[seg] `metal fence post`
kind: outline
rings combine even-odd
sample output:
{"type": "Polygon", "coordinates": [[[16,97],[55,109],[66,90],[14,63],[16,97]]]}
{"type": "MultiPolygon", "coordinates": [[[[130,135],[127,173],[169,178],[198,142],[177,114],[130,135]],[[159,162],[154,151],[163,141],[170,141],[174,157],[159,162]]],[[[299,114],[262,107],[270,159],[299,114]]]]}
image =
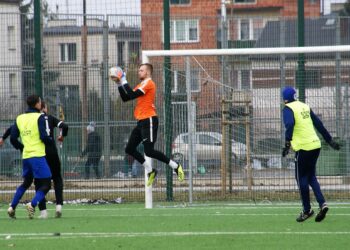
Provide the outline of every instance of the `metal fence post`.
{"type": "Polygon", "coordinates": [[[102,84],[103,92],[102,90],[103,102],[103,107],[104,113],[103,117],[104,131],[104,173],[105,177],[109,177],[111,173],[110,168],[110,129],[109,125],[110,117],[110,96],[109,89],[108,66],[108,32],[109,28],[108,23],[108,16],[106,21],[104,19],[103,26],[103,52],[102,50],[103,57],[102,68],[101,72],[102,84]]]}

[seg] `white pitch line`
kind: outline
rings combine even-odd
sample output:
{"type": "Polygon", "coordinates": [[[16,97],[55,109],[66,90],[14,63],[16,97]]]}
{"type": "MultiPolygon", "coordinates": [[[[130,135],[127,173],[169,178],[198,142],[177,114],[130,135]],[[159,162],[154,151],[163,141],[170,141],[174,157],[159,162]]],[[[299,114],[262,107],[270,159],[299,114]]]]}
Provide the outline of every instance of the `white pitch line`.
{"type": "MultiPolygon", "coordinates": [[[[111,215],[98,215],[94,214],[94,217],[146,217],[144,216],[151,217],[194,217],[199,216],[197,217],[210,216],[295,216],[296,214],[297,213],[292,213],[288,214],[284,213],[285,214],[281,214],[271,213],[273,214],[265,213],[260,214],[258,213],[239,213],[233,214],[235,213],[230,214],[220,213],[210,214],[206,213],[204,214],[163,214],[135,215],[131,215],[127,214],[123,215],[119,214],[111,215]]],[[[345,213],[341,214],[331,214],[331,216],[350,216],[350,212],[349,214],[343,214],[345,213]]],[[[76,216],[69,216],[71,218],[76,216]]],[[[80,216],[77,218],[81,218],[80,216]]]]}
{"type": "MultiPolygon", "coordinates": [[[[277,210],[282,209],[298,209],[302,207],[300,205],[292,206],[263,206],[257,205],[259,206],[244,206],[236,207],[238,206],[230,207],[190,207],[186,206],[178,207],[156,207],[152,210],[163,210],[161,211],[168,210],[182,209],[187,210],[242,210],[242,209],[246,210],[275,209],[277,210]]],[[[63,207],[64,211],[102,211],[100,212],[113,211],[120,212],[120,210],[128,210],[132,209],[141,210],[147,211],[143,208],[118,207],[123,205],[105,205],[108,206],[113,206],[113,209],[112,207],[108,208],[96,208],[92,207],[97,205],[86,205],[85,204],[86,208],[67,208],[63,207]]],[[[350,206],[333,206],[329,205],[329,206],[331,210],[336,209],[350,209],[350,206]]],[[[7,209],[0,209],[0,212],[7,211],[7,209]]],[[[53,210],[54,210],[54,208],[50,209],[50,205],[48,211],[53,210]]],[[[69,206],[71,205],[67,205],[65,206],[69,206]]]]}
{"type": "MultiPolygon", "coordinates": [[[[279,214],[273,213],[231,213],[233,214],[223,213],[218,212],[214,214],[205,213],[199,214],[183,214],[185,213],[180,214],[176,213],[177,214],[146,214],[148,215],[142,214],[93,214],[93,217],[102,218],[122,218],[129,217],[127,218],[146,217],[144,216],[151,217],[201,217],[205,216],[210,217],[221,217],[219,216],[225,217],[223,216],[232,217],[241,217],[239,216],[247,217],[251,216],[253,217],[262,216],[266,217],[268,216],[272,217],[287,216],[294,216],[297,214],[295,213],[277,213],[279,214]]],[[[350,216],[350,213],[344,213],[338,214],[340,213],[336,214],[331,214],[330,216],[334,217],[345,216],[350,216]]],[[[82,216],[70,215],[65,217],[71,219],[76,218],[80,218],[88,216],[90,216],[86,214],[82,216]]],[[[50,211],[49,209],[49,213],[50,215],[50,211]]]]}
{"type": "Polygon", "coordinates": [[[110,238],[114,237],[118,238],[133,237],[168,237],[191,236],[205,236],[246,235],[346,235],[346,236],[350,235],[350,231],[338,231],[332,232],[326,231],[316,232],[318,231],[302,232],[297,232],[293,231],[285,232],[260,231],[250,232],[239,231],[223,232],[218,232],[212,231],[214,232],[95,232],[67,233],[5,233],[0,233],[0,240],[17,240],[40,239],[48,239],[71,238],[110,238]]]}
{"type": "MultiPolygon", "coordinates": [[[[195,217],[212,216],[217,217],[224,216],[228,216],[232,217],[239,216],[247,217],[252,216],[269,216],[273,217],[286,216],[296,216],[296,214],[295,213],[287,214],[251,214],[247,213],[235,214],[222,214],[218,213],[218,214],[171,214],[165,214],[159,215],[161,214],[154,215],[156,214],[150,215],[146,215],[148,217],[195,217]]],[[[104,217],[108,218],[119,217],[119,218],[124,217],[130,217],[128,218],[135,217],[145,217],[145,215],[99,215],[94,214],[93,217],[104,218],[104,217]]],[[[330,216],[350,216],[350,214],[333,214],[330,216]]],[[[69,216],[69,218],[82,218],[82,216],[69,216]]]]}

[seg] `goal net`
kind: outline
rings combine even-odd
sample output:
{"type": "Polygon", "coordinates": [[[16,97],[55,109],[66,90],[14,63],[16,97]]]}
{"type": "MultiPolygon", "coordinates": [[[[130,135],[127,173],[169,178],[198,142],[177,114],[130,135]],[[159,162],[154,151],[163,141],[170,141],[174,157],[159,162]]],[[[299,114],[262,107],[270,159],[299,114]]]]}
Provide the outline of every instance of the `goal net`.
{"type": "MultiPolygon", "coordinates": [[[[281,158],[281,150],[284,144],[284,128],[281,113],[284,106],[281,97],[282,89],[286,86],[296,87],[300,100],[307,103],[315,113],[319,116],[330,133],[342,146],[341,151],[334,151],[322,141],[322,150],[318,161],[317,172],[322,187],[332,198],[349,198],[350,183],[346,179],[350,169],[349,148],[349,114],[350,46],[321,46],[319,47],[301,47],[198,50],[143,51],[143,62],[153,63],[154,69],[153,79],[158,85],[157,105],[160,118],[159,146],[184,166],[186,173],[186,184],[182,184],[164,175],[166,181],[171,182],[175,195],[187,194],[190,202],[194,199],[199,200],[209,193],[218,196],[255,199],[294,199],[298,197],[297,186],[294,177],[294,153],[290,153],[287,158],[281,158]]],[[[153,194],[146,191],[146,197],[153,194]]]]}

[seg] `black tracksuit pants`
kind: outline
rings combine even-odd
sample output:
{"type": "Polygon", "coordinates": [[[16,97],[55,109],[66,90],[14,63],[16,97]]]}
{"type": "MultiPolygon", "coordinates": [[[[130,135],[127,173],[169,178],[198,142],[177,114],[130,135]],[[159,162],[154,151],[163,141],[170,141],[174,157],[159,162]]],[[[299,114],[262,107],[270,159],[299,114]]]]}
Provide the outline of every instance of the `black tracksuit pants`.
{"type": "MultiPolygon", "coordinates": [[[[48,164],[50,168],[52,175],[52,179],[54,186],[55,196],[57,205],[63,205],[63,180],[61,172],[61,165],[59,157],[57,152],[45,152],[47,153],[46,158],[48,164]]],[[[45,199],[39,203],[39,209],[42,210],[46,209],[46,201],[45,199]]]]}
{"type": "Polygon", "coordinates": [[[154,149],[154,145],[156,141],[157,137],[158,125],[158,118],[159,117],[156,116],[145,119],[137,121],[137,126],[133,129],[128,141],[125,151],[128,154],[132,156],[139,162],[142,164],[145,162],[144,156],[136,150],[137,146],[142,142],[144,146],[144,151],[147,157],[153,158],[165,163],[169,165],[170,159],[161,152],[154,149]]]}

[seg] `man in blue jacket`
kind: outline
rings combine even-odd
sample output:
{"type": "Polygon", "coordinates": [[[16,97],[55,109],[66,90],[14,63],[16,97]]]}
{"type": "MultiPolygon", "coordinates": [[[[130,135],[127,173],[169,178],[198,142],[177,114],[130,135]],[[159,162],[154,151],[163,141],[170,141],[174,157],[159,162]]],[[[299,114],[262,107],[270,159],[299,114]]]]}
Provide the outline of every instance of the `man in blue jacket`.
{"type": "Polygon", "coordinates": [[[294,88],[290,87],[285,87],[282,93],[285,106],[283,110],[283,119],[286,130],[285,133],[285,147],[283,148],[282,155],[284,158],[289,152],[291,147],[295,152],[295,161],[296,163],[295,174],[301,197],[303,208],[303,210],[297,218],[297,222],[302,222],[314,215],[314,212],[311,208],[309,190],[309,186],[311,186],[319,206],[319,211],[315,218],[315,222],[321,222],[325,217],[329,209],[320,188],[320,186],[316,176],[316,163],[320,153],[321,146],[321,142],[316,133],[315,128],[332,148],[336,150],[340,149],[339,144],[334,141],[329,133],[326,129],[321,121],[314,113],[307,104],[301,102],[296,99],[296,92],[294,88]]]}

